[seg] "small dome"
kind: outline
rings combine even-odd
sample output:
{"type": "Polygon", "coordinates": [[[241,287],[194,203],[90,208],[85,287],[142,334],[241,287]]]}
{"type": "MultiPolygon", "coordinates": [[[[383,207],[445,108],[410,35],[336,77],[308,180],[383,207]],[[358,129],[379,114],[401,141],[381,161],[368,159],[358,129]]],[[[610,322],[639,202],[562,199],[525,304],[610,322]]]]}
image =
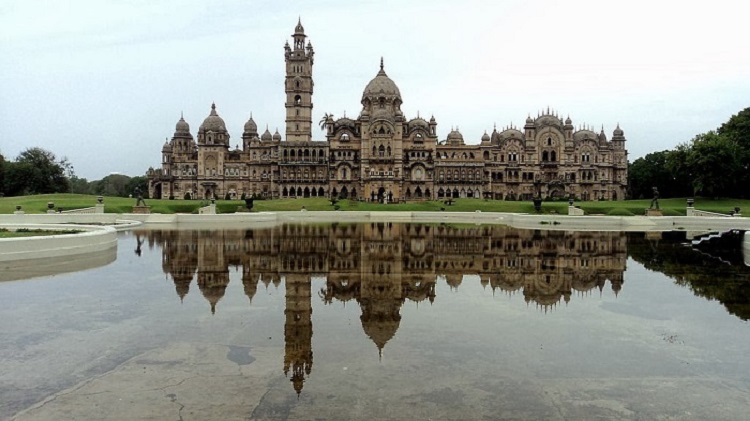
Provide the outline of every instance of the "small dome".
{"type": "Polygon", "coordinates": [[[526,124],[533,124],[534,122],[534,120],[529,116],[531,115],[529,115],[526,120],[526,124]]]}
{"type": "Polygon", "coordinates": [[[346,117],[342,117],[342,118],[337,119],[334,124],[335,124],[335,127],[348,127],[354,130],[355,126],[355,125],[354,121],[346,117]]]}
{"type": "Polygon", "coordinates": [[[590,140],[598,140],[598,135],[592,131],[587,129],[583,129],[585,130],[580,130],[576,132],[573,134],[573,138],[575,141],[590,140]]]}
{"type": "Polygon", "coordinates": [[[175,135],[181,134],[182,135],[189,135],[190,131],[189,124],[185,121],[183,117],[181,116],[180,120],[176,123],[175,130],[175,135]]]}
{"type": "Polygon", "coordinates": [[[244,132],[248,134],[257,133],[257,125],[253,119],[251,115],[248,121],[245,123],[244,128],[244,132]]]}
{"type": "Polygon", "coordinates": [[[171,152],[172,150],[172,148],[168,141],[165,141],[165,144],[163,145],[162,152],[171,152]]]}
{"type": "Polygon", "coordinates": [[[613,132],[613,136],[621,137],[624,136],[624,132],[620,127],[618,122],[616,129],[613,132]]]}
{"type": "Polygon", "coordinates": [[[223,119],[219,117],[216,111],[216,107],[214,103],[212,103],[210,115],[204,120],[199,130],[204,131],[222,132],[226,132],[225,123],[223,119]]]}
{"type": "Polygon", "coordinates": [[[435,117],[434,119],[434,115],[432,116],[431,117],[430,122],[431,124],[435,124],[436,122],[435,117]]]}
{"type": "Polygon", "coordinates": [[[276,129],[276,130],[272,137],[272,140],[277,141],[281,141],[282,137],[278,131],[278,129],[276,129]]]}
{"type": "Polygon", "coordinates": [[[298,23],[295,27],[295,31],[294,35],[304,35],[304,28],[301,23],[301,17],[298,21],[298,23]]]}
{"type": "Polygon", "coordinates": [[[363,102],[368,97],[373,101],[377,98],[382,96],[396,98],[401,100],[400,91],[393,80],[388,77],[384,71],[382,57],[381,62],[380,70],[374,78],[369,82],[363,92],[362,98],[363,102]]]}
{"type": "Polygon", "coordinates": [[[428,125],[427,121],[419,117],[412,119],[408,122],[408,126],[409,128],[418,127],[426,128],[429,126],[428,125]]]}
{"type": "Polygon", "coordinates": [[[481,138],[481,140],[484,144],[484,142],[488,142],[490,141],[490,137],[487,133],[486,130],[485,132],[481,138]]]}
{"type": "Polygon", "coordinates": [[[455,129],[450,132],[447,137],[448,143],[451,144],[459,143],[462,144],[464,140],[462,134],[457,130],[459,129],[455,129]]]}
{"type": "Polygon", "coordinates": [[[570,117],[567,117],[565,121],[565,125],[572,125],[572,119],[571,121],[570,117]]]}
{"type": "Polygon", "coordinates": [[[264,141],[271,141],[273,138],[267,127],[265,131],[261,136],[261,140],[264,141]]]}

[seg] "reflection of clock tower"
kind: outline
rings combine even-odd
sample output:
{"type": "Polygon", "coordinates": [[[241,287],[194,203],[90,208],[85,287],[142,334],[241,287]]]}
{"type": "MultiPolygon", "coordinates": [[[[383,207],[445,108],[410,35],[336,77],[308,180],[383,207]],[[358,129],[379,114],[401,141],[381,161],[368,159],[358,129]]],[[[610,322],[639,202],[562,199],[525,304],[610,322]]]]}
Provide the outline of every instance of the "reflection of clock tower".
{"type": "Polygon", "coordinates": [[[215,313],[216,304],[224,296],[226,288],[229,283],[229,271],[224,256],[224,237],[207,234],[205,236],[196,238],[197,246],[197,264],[198,270],[197,281],[199,288],[204,296],[209,302],[211,306],[211,313],[215,313]]]}
{"type": "Polygon", "coordinates": [[[285,338],[284,372],[287,376],[291,367],[291,381],[297,394],[301,392],[306,375],[310,375],[313,359],[312,347],[311,292],[311,281],[308,276],[288,274],[285,281],[286,291],[285,326],[284,330],[285,338]]]}

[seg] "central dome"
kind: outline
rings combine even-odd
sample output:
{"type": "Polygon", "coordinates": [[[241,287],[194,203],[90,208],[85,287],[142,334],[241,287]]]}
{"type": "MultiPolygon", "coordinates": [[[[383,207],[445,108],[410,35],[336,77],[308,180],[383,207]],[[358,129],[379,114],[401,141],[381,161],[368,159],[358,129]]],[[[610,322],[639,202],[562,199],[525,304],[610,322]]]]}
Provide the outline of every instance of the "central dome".
{"type": "Polygon", "coordinates": [[[226,132],[225,124],[223,118],[219,117],[216,111],[216,106],[212,103],[210,115],[205,119],[200,127],[200,131],[226,132]]]}
{"type": "Polygon", "coordinates": [[[362,97],[363,102],[367,98],[373,100],[380,97],[385,97],[390,99],[397,98],[401,102],[401,98],[399,89],[393,80],[388,77],[383,68],[383,61],[381,57],[380,71],[367,85],[364,90],[362,97]]]}

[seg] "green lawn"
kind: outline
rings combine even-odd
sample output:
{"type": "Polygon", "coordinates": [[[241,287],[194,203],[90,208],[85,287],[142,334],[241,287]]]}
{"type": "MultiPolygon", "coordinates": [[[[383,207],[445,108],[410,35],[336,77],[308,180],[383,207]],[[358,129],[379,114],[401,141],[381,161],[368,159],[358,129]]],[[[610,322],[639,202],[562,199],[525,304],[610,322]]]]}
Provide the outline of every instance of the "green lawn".
{"type": "MultiPolygon", "coordinates": [[[[388,205],[342,200],[337,203],[340,211],[435,211],[458,212],[473,212],[477,210],[488,212],[501,212],[534,213],[533,204],[527,201],[501,201],[478,199],[456,199],[452,205],[447,205],[440,201],[414,202],[388,205]]],[[[17,197],[8,197],[0,198],[0,213],[14,213],[16,205],[22,206],[22,210],[27,213],[46,213],[48,202],[53,202],[55,206],[68,210],[95,206],[97,196],[70,194],[52,194],[17,197]]],[[[630,200],[628,201],[592,201],[575,203],[588,214],[619,215],[644,215],[644,209],[648,207],[650,200],[630,200]]],[[[304,208],[311,211],[334,210],[329,200],[321,198],[256,200],[253,211],[297,211],[304,208]]],[[[210,202],[203,200],[161,200],[145,199],[153,213],[197,213],[198,208],[210,202]]],[[[750,200],[730,199],[710,199],[696,198],[695,203],[696,209],[728,214],[736,205],[750,214],[750,200]]],[[[133,198],[104,197],[105,213],[129,213],[136,202],[133,198]]],[[[686,199],[682,198],[660,200],[660,206],[665,215],[685,215],[686,199]]],[[[244,207],[244,202],[239,200],[235,201],[218,200],[216,204],[218,213],[232,213],[237,211],[238,207],[244,207]]],[[[567,202],[543,202],[542,212],[548,214],[552,213],[567,214],[567,202]]]]}

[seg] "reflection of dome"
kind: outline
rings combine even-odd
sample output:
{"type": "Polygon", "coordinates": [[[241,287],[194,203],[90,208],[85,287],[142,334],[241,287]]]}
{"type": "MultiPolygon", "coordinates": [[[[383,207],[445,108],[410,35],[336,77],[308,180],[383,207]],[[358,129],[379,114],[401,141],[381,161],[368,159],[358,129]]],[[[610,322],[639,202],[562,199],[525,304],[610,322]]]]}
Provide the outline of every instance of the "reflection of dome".
{"type": "Polygon", "coordinates": [[[376,345],[381,352],[388,341],[395,336],[395,334],[399,327],[401,316],[396,311],[396,314],[381,314],[369,315],[363,314],[361,318],[363,329],[366,334],[376,345]]]}
{"type": "Polygon", "coordinates": [[[216,111],[216,106],[212,103],[210,115],[205,119],[200,127],[200,131],[226,132],[225,123],[223,119],[219,117],[216,111]]]}
{"type": "Polygon", "coordinates": [[[400,92],[394,81],[388,77],[384,71],[382,58],[380,70],[376,76],[367,85],[363,93],[362,100],[369,97],[371,100],[382,96],[385,97],[394,97],[401,100],[400,92]]]}

